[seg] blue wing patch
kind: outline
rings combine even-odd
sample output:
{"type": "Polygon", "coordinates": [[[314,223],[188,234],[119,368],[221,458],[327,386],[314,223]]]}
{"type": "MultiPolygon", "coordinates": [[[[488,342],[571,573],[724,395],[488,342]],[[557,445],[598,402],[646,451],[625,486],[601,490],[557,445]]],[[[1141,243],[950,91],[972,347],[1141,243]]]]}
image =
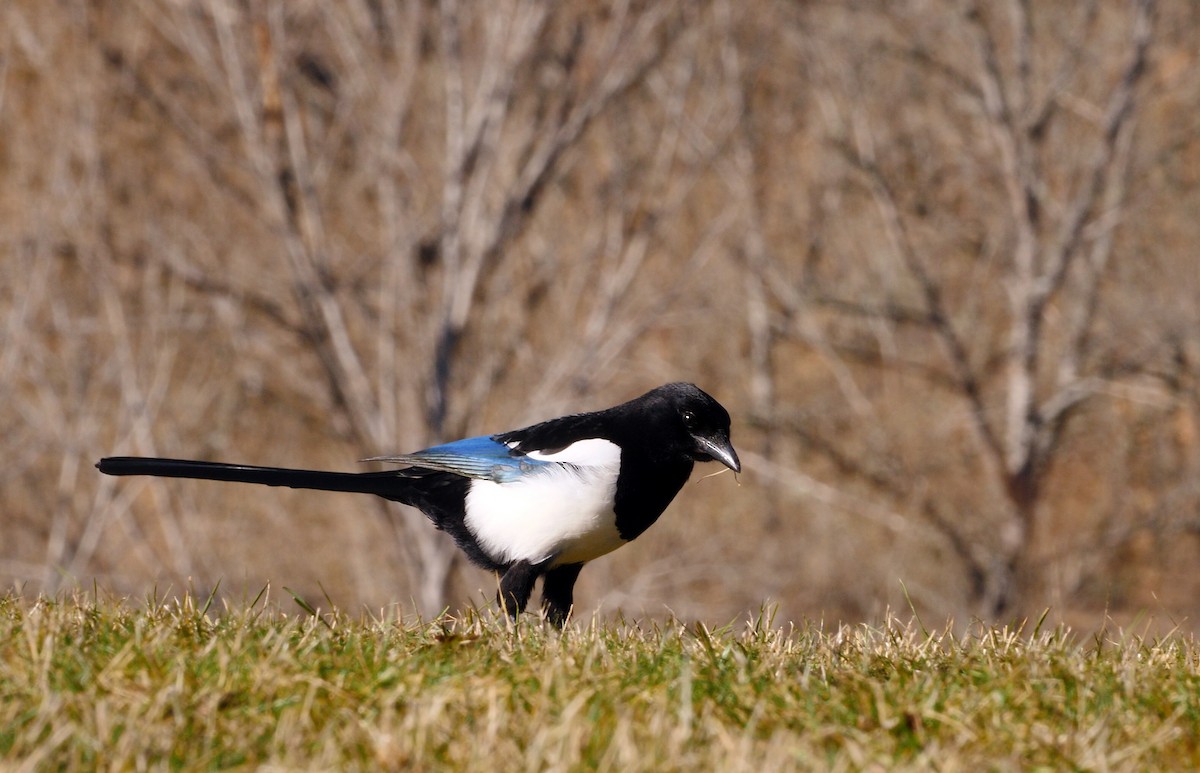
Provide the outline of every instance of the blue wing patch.
{"type": "Polygon", "coordinates": [[[470,478],[502,483],[511,482],[539,469],[550,466],[555,463],[531,458],[488,436],[479,436],[456,441],[404,455],[376,457],[365,460],[402,464],[455,474],[470,478]]]}

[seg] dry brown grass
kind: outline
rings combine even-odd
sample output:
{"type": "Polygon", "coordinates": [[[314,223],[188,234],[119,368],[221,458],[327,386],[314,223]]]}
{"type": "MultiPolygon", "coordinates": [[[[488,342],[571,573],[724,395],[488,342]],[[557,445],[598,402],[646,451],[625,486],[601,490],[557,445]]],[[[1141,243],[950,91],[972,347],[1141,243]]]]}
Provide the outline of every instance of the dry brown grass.
{"type": "Polygon", "coordinates": [[[106,598],[0,599],[0,637],[12,644],[0,650],[0,763],[22,770],[166,769],[507,770],[913,770],[1024,769],[1190,770],[1200,761],[1200,658],[1194,638],[1178,635],[1157,639],[1114,629],[1082,639],[1068,630],[971,625],[960,634],[887,617],[877,625],[775,629],[767,612],[719,629],[667,620],[640,626],[617,620],[574,623],[561,632],[529,616],[516,625],[485,612],[423,622],[325,614],[318,618],[281,614],[268,594],[216,612],[197,598],[140,604],[106,598]]]}

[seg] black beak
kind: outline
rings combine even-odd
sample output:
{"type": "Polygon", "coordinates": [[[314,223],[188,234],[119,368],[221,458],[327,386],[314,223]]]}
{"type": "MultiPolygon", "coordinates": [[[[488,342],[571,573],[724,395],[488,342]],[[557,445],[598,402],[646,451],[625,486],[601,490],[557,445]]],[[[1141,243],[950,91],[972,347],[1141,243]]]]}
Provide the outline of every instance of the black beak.
{"type": "Polygon", "coordinates": [[[735,472],[740,472],[741,468],[740,461],[736,452],[728,438],[714,438],[693,436],[703,453],[726,466],[735,472]]]}

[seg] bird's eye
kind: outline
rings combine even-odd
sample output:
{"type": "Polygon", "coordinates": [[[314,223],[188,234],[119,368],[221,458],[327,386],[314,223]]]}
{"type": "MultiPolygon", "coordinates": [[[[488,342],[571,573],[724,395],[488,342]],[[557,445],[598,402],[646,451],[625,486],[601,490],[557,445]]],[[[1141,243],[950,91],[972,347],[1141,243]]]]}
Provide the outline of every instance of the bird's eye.
{"type": "Polygon", "coordinates": [[[681,415],[683,421],[686,426],[690,428],[694,426],[696,422],[696,418],[694,413],[690,411],[683,411],[681,415]]]}

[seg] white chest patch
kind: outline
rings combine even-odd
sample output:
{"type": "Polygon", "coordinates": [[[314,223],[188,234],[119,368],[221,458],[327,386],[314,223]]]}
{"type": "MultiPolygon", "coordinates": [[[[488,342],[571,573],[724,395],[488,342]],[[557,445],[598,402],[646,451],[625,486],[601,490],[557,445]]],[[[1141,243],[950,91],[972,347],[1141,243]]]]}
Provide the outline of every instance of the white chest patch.
{"type": "Polygon", "coordinates": [[[502,483],[473,480],[466,499],[465,522],[487,554],[501,562],[525,560],[535,564],[551,559],[551,566],[585,562],[605,554],[624,544],[617,531],[614,504],[620,461],[620,448],[607,440],[587,439],[550,454],[535,452],[528,454],[531,458],[555,463],[517,481],[502,483]]]}

